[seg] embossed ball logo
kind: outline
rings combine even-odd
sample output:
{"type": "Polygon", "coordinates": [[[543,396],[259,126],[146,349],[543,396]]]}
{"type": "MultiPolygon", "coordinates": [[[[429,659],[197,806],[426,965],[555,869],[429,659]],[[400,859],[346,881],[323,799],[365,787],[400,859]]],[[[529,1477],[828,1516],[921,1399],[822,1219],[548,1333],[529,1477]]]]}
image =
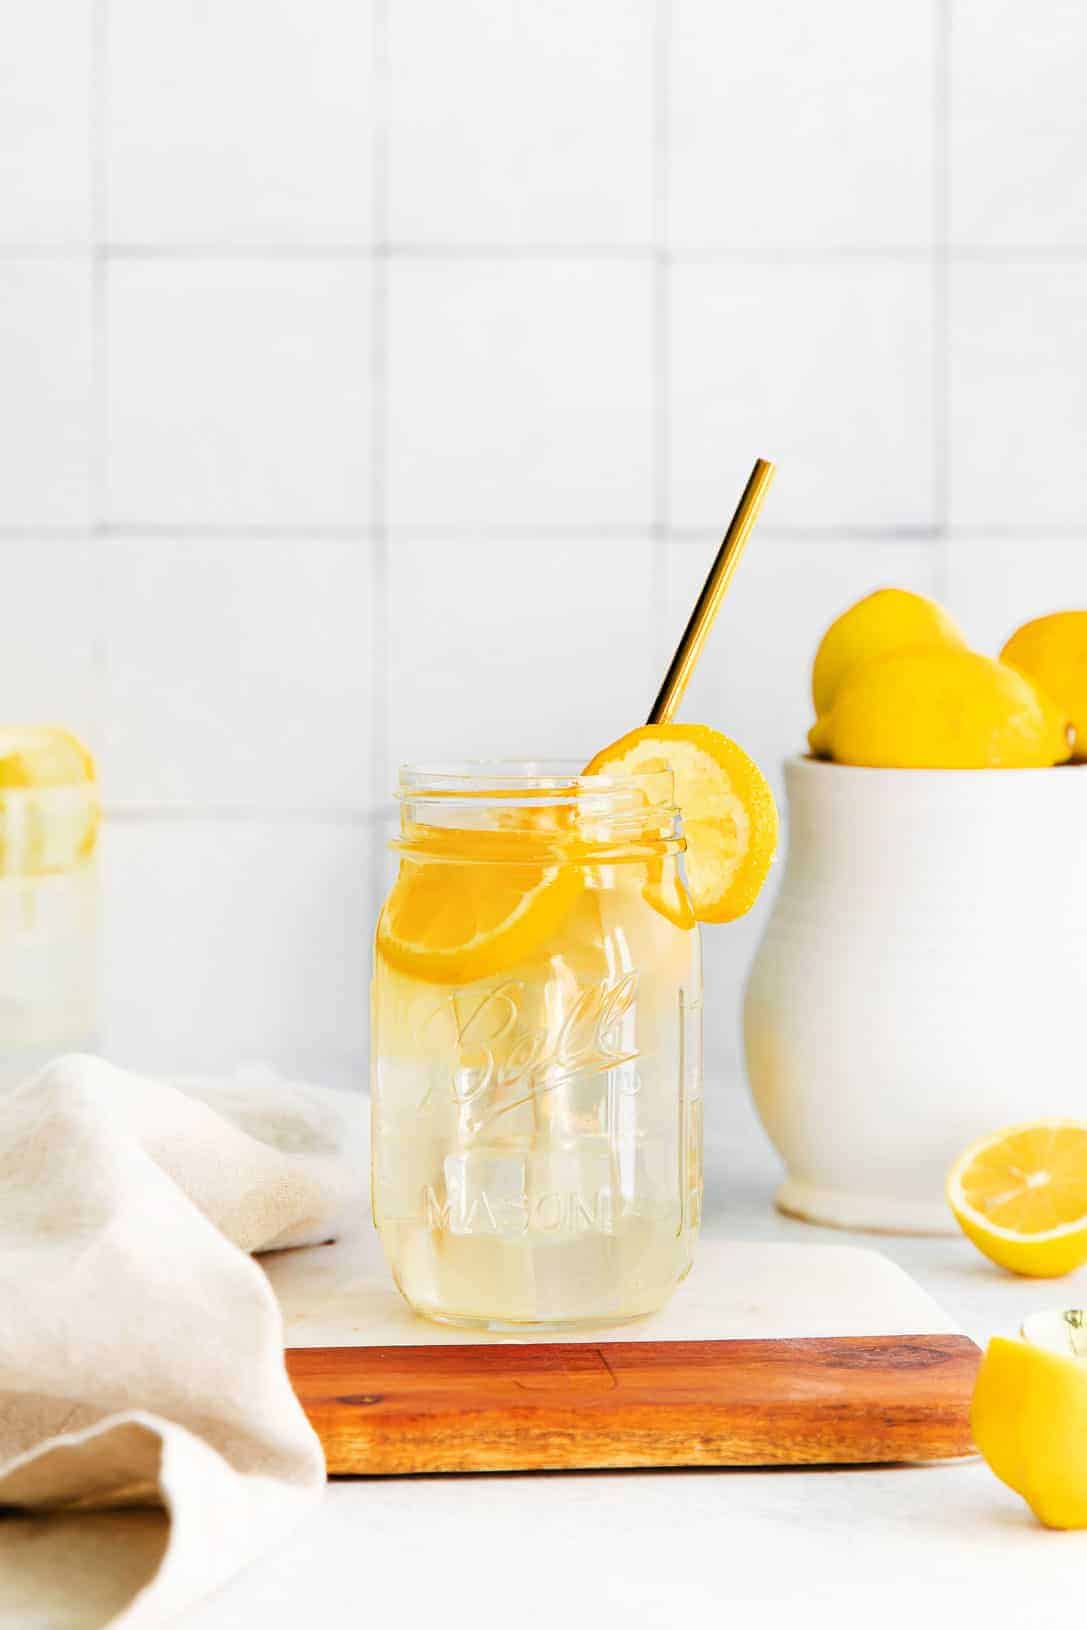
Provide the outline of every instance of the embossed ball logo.
{"type": "MultiPolygon", "coordinates": [[[[539,991],[532,1007],[525,983],[512,979],[481,995],[456,993],[443,1004],[443,1017],[454,1026],[450,1090],[462,1117],[462,1130],[475,1137],[500,1117],[572,1080],[596,1076],[633,1063],[639,1055],[632,1034],[638,983],[637,970],[621,976],[581,986],[574,992],[556,987],[547,1023],[539,1023],[539,991]]],[[[625,1083],[627,1093],[639,1090],[636,1075],[625,1083]]]]}

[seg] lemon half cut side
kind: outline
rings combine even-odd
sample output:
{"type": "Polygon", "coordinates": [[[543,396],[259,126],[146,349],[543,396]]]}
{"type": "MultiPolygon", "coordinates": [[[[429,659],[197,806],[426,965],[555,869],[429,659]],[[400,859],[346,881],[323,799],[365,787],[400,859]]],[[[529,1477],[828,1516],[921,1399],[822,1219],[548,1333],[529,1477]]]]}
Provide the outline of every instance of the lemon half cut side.
{"type": "Polygon", "coordinates": [[[1052,1118],[1006,1128],[970,1146],[954,1165],[947,1179],[947,1199],[963,1232],[988,1258],[1013,1272],[1034,1277],[1057,1277],[1087,1262],[1087,1123],[1052,1118]]]}

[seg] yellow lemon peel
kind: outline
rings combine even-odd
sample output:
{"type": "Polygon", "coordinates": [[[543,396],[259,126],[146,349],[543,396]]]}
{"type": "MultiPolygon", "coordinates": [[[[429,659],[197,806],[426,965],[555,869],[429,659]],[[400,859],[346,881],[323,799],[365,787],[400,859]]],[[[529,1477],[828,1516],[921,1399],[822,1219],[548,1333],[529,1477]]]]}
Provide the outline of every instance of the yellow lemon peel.
{"type": "Polygon", "coordinates": [[[1042,1120],[1004,1129],[970,1146],[951,1168],[946,1185],[947,1200],[964,1234],[991,1260],[1013,1272],[1032,1277],[1058,1277],[1087,1262],[1087,1124],[1065,1120],[1042,1120]]]}
{"type": "MultiPolygon", "coordinates": [[[[754,761],[731,739],[703,724],[677,724],[640,727],[621,738],[593,758],[584,773],[641,774],[665,761],[673,773],[676,803],[682,813],[688,883],[695,917],[702,922],[728,922],[744,914],[753,905],[765,881],[776,852],[779,821],[771,789],[754,761]]],[[[687,926],[681,899],[654,896],[652,881],[647,892],[652,902],[680,926],[687,926]]]]}
{"type": "Polygon", "coordinates": [[[1023,673],[980,654],[946,644],[913,647],[854,667],[843,679],[830,711],[821,717],[808,735],[812,752],[845,764],[884,768],[979,769],[994,768],[1041,768],[1064,762],[1070,757],[1067,719],[1023,673]]]}
{"type": "Polygon", "coordinates": [[[827,629],[817,651],[812,672],[812,694],[817,717],[829,711],[843,679],[854,667],[897,650],[921,644],[947,644],[964,648],[966,642],[950,615],[935,602],[919,594],[897,588],[883,588],[868,595],[843,612],[827,629]]]}
{"type": "Polygon", "coordinates": [[[978,1373],[971,1410],[971,1430],[977,1447],[996,1476],[1023,1498],[1041,1522],[1054,1529],[1087,1528],[1087,1360],[1074,1332],[1082,1331],[1085,1316],[1082,1309],[1028,1318],[1018,1339],[995,1337],[989,1343],[978,1373]]]}
{"type": "Polygon", "coordinates": [[[1001,652],[1001,660],[1029,677],[1071,721],[1075,737],[1073,756],[1078,762],[1087,761],[1087,611],[1066,611],[1045,616],[1026,623],[1012,635],[1001,652]]]}

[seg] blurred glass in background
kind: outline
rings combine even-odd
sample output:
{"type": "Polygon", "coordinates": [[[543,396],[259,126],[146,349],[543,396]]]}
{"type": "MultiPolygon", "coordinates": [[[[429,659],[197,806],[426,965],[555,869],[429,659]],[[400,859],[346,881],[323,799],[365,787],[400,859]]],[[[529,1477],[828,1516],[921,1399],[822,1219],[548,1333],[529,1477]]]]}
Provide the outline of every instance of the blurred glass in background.
{"type": "Polygon", "coordinates": [[[59,1053],[96,1048],[98,1025],[99,905],[97,846],[100,810],[94,761],[73,735],[56,728],[0,727],[0,1091],[14,1086],[59,1053]]]}

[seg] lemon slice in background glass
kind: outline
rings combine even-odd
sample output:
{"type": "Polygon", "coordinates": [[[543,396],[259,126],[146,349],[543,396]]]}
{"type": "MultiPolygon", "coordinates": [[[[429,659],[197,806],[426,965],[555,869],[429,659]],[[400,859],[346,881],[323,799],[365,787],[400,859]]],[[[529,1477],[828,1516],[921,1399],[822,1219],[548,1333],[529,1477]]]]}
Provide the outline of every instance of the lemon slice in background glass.
{"type": "Polygon", "coordinates": [[[58,727],[0,726],[0,876],[33,876],[69,870],[92,853],[96,841],[100,812],[95,765],[90,753],[72,733],[58,727]]]}

